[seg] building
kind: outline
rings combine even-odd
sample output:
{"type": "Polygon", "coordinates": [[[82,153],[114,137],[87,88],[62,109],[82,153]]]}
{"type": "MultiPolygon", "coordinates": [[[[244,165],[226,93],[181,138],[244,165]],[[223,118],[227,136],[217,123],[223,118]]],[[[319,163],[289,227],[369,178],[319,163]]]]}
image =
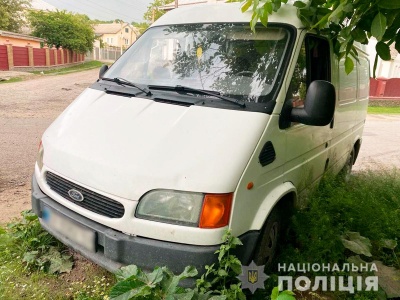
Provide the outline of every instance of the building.
{"type": "Polygon", "coordinates": [[[134,27],[128,23],[117,23],[113,22],[108,24],[98,24],[94,26],[94,29],[97,39],[95,43],[95,47],[101,47],[105,46],[123,48],[123,49],[129,47],[132,43],[136,41],[136,40],[139,35],[139,31],[134,27]]]}
{"type": "MultiPolygon", "coordinates": [[[[387,61],[384,61],[378,57],[378,61],[376,71],[376,77],[391,78],[400,78],[400,55],[395,48],[393,43],[390,47],[391,60],[387,61]]],[[[369,40],[368,49],[368,53],[370,57],[371,71],[371,77],[373,74],[373,66],[375,58],[376,52],[375,48],[377,43],[376,39],[373,38],[369,40]]]]}
{"type": "Polygon", "coordinates": [[[15,46],[21,47],[30,46],[34,48],[39,48],[41,47],[41,43],[43,43],[46,41],[42,38],[40,38],[24,34],[12,32],[4,31],[0,30],[0,45],[11,44],[15,46]]]}

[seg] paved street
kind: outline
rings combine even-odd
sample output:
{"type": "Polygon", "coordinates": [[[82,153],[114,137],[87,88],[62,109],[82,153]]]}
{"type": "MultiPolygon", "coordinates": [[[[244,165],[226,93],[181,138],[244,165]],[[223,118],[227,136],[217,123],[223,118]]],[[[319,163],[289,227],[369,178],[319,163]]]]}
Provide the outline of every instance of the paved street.
{"type": "Polygon", "coordinates": [[[364,130],[363,141],[359,155],[353,170],[383,168],[400,168],[400,115],[372,115],[368,115],[364,130]]]}

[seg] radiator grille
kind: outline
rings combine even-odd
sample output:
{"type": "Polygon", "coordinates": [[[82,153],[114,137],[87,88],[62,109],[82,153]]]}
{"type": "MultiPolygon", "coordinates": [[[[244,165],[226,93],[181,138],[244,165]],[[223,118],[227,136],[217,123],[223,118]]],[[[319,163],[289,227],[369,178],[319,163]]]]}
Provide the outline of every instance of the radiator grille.
{"type": "Polygon", "coordinates": [[[124,206],[119,202],[94,192],[69,181],[55,174],[50,172],[46,172],[46,177],[47,183],[51,189],[63,197],[67,200],[81,207],[101,215],[106,216],[112,218],[121,218],[124,214],[124,206]],[[68,191],[74,189],[78,191],[82,194],[84,198],[82,202],[75,201],[69,196],[68,191]]]}

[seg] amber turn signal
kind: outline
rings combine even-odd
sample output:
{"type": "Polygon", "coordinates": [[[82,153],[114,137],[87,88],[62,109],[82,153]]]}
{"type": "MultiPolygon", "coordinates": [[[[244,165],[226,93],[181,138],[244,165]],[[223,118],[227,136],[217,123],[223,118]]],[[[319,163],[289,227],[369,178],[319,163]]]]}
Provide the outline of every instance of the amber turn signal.
{"type": "Polygon", "coordinates": [[[218,228],[223,227],[229,224],[233,196],[233,192],[228,194],[206,194],[205,196],[201,213],[199,227],[202,228],[218,228]]]}

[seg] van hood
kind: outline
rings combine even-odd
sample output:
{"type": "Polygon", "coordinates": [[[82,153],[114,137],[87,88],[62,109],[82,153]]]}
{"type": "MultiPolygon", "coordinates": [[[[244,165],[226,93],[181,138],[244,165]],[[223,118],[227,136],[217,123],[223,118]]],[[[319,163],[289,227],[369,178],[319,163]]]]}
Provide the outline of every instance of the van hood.
{"type": "Polygon", "coordinates": [[[155,102],[151,100],[136,97],[132,98],[108,94],[89,88],[84,91],[57,119],[45,132],[42,141],[44,148],[44,164],[48,169],[85,186],[126,199],[137,200],[145,193],[154,189],[167,189],[214,193],[222,193],[233,192],[260,138],[269,118],[267,114],[196,106],[186,107],[155,102]]]}

